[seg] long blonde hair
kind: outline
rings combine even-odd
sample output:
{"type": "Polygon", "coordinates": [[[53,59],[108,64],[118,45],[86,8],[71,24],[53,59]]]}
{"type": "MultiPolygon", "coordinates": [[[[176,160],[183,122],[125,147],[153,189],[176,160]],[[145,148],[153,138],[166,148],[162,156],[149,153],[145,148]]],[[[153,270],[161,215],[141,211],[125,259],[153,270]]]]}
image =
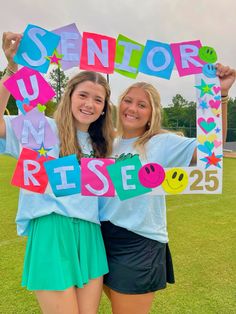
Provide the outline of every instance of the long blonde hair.
{"type": "Polygon", "coordinates": [[[83,71],[78,74],[69,81],[66,88],[63,96],[54,114],[54,117],[58,128],[60,143],[60,156],[66,156],[72,154],[76,154],[79,160],[82,156],[82,152],[80,144],[77,139],[77,130],[74,117],[73,116],[71,108],[71,96],[78,84],[88,81],[98,84],[104,87],[105,91],[105,102],[103,110],[104,114],[100,116],[97,120],[90,124],[88,131],[91,139],[91,143],[95,157],[106,157],[110,155],[112,151],[113,131],[111,110],[110,97],[111,92],[108,84],[105,78],[99,73],[88,71],[83,71]]]}
{"type": "Polygon", "coordinates": [[[118,136],[122,136],[124,132],[123,126],[120,117],[120,107],[121,103],[126,95],[127,95],[132,88],[140,88],[144,90],[148,97],[150,102],[152,111],[151,112],[151,119],[147,125],[146,124],[146,129],[144,133],[135,141],[134,146],[139,149],[143,150],[145,143],[153,136],[160,133],[165,133],[166,131],[162,129],[161,128],[161,110],[162,112],[161,105],[160,94],[154,86],[148,83],[144,82],[137,82],[128,87],[123,93],[120,97],[119,100],[117,119],[117,134],[118,136]]]}

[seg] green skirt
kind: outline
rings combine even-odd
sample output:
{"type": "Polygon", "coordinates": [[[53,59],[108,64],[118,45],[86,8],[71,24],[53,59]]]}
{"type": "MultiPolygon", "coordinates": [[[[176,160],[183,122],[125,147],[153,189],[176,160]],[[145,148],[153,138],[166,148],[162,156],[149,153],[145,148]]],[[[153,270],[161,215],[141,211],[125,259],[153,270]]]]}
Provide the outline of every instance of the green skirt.
{"type": "Polygon", "coordinates": [[[81,288],[88,283],[90,279],[94,279],[104,275],[108,272],[108,268],[105,250],[101,233],[100,225],[80,219],[67,217],[53,213],[52,214],[31,220],[30,230],[27,243],[24,263],[24,267],[22,279],[22,286],[26,286],[30,290],[64,290],[70,287],[74,286],[81,288]]]}

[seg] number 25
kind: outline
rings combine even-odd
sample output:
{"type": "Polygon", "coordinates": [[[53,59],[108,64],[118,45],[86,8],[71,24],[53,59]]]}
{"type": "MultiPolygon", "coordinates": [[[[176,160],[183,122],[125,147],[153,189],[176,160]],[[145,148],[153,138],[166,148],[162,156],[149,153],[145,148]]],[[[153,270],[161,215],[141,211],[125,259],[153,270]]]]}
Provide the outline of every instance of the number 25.
{"type": "MultiPolygon", "coordinates": [[[[217,175],[217,170],[209,170],[205,172],[205,189],[209,191],[214,191],[218,189],[219,185],[219,181],[216,175],[217,175]],[[209,184],[212,182],[214,184],[209,184]]],[[[199,170],[194,170],[190,173],[190,177],[194,177],[197,176],[193,183],[192,183],[190,187],[190,191],[197,190],[203,190],[204,188],[204,186],[201,184],[204,179],[203,176],[203,172],[202,172],[199,170]]]]}

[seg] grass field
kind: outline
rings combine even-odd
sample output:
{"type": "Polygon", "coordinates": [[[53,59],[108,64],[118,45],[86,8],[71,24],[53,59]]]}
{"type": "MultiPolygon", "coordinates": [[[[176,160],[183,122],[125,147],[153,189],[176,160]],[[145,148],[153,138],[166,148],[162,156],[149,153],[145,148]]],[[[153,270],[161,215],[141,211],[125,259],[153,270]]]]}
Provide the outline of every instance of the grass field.
{"type": "MultiPolygon", "coordinates": [[[[227,314],[236,313],[236,188],[236,159],[226,158],[224,162],[224,186],[222,195],[185,195],[168,197],[168,220],[170,243],[175,268],[176,284],[171,286],[164,290],[157,293],[151,314],[182,314],[186,313],[203,314],[227,314]]],[[[18,189],[9,184],[15,163],[12,158],[0,156],[0,269],[0,314],[40,313],[33,294],[20,287],[22,266],[25,243],[25,238],[16,236],[15,216],[17,205],[18,189]]],[[[110,314],[111,312],[109,304],[105,296],[103,296],[99,314],[110,314]]]]}

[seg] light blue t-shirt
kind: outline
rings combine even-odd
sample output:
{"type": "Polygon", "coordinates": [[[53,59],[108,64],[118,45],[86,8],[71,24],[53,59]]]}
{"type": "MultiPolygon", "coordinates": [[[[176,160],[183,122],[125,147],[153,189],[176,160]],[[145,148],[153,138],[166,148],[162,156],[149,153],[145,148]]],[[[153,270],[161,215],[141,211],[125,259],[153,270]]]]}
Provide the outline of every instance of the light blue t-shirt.
{"type": "MultiPolygon", "coordinates": [[[[83,196],[80,194],[75,194],[67,196],[57,197],[53,194],[49,184],[44,194],[40,194],[28,191],[29,190],[20,189],[18,208],[16,219],[17,227],[17,233],[20,235],[27,235],[30,220],[37,217],[47,215],[53,212],[62,215],[81,219],[99,224],[98,205],[98,198],[94,196],[83,196]]],[[[10,120],[15,117],[3,116],[6,124],[6,139],[0,139],[0,153],[9,155],[18,158],[20,153],[20,145],[12,128],[10,120]]],[[[92,151],[89,134],[85,132],[78,131],[77,134],[83,154],[90,155],[92,151]]],[[[57,158],[59,157],[59,145],[55,145],[48,155],[57,158]]],[[[57,134],[57,127],[55,122],[53,119],[47,118],[47,119],[53,131],[57,134]]]]}
{"type": "MultiPolygon", "coordinates": [[[[156,240],[163,243],[167,243],[168,241],[167,225],[166,220],[166,210],[165,195],[149,195],[145,194],[124,201],[120,201],[118,196],[111,198],[107,198],[103,197],[99,199],[99,209],[100,221],[109,221],[115,225],[125,228],[133,232],[148,238],[156,240]]],[[[163,133],[152,137],[145,145],[146,156],[139,156],[142,164],[151,163],[157,163],[161,165],[165,168],[172,167],[182,167],[187,166],[190,164],[194,150],[197,144],[195,139],[192,139],[175,135],[171,133],[163,133]]],[[[134,148],[133,145],[137,138],[125,139],[118,138],[114,143],[113,150],[113,155],[116,159],[123,153],[139,154],[134,148]]]]}

